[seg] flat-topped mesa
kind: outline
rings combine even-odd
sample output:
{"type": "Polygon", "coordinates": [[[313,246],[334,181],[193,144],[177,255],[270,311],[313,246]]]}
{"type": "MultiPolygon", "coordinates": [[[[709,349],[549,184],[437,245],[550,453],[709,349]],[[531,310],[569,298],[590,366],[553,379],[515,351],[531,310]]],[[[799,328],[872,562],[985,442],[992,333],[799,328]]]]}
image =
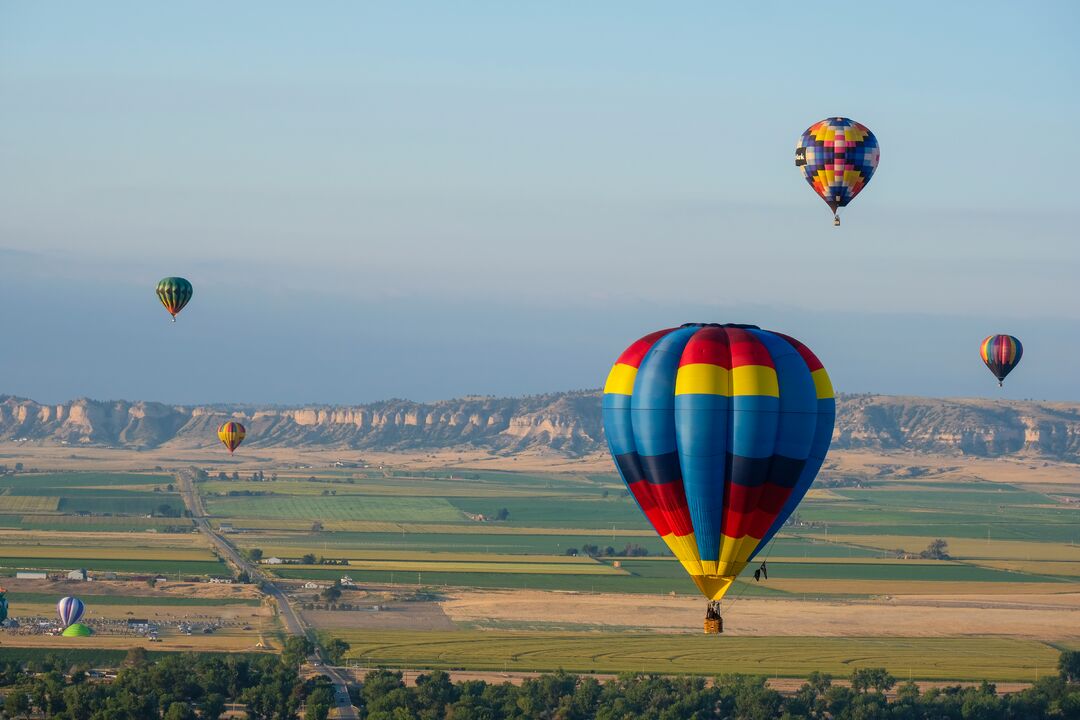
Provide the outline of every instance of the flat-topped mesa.
{"type": "MultiPolygon", "coordinates": [[[[0,440],[26,440],[142,449],[164,445],[211,446],[216,442],[216,427],[232,418],[249,428],[245,446],[333,446],[378,450],[475,448],[503,453],[545,449],[571,457],[602,451],[605,443],[600,418],[600,392],[582,391],[513,398],[474,397],[427,403],[393,400],[355,406],[278,407],[241,405],[179,406],[153,402],[97,401],[83,398],[60,404],[44,404],[10,396],[0,396],[0,440]]],[[[927,453],[994,457],[1015,455],[1080,462],[1080,403],[1019,402],[973,399],[943,399],[865,395],[838,396],[833,447],[843,449],[904,450],[927,453]]]]}

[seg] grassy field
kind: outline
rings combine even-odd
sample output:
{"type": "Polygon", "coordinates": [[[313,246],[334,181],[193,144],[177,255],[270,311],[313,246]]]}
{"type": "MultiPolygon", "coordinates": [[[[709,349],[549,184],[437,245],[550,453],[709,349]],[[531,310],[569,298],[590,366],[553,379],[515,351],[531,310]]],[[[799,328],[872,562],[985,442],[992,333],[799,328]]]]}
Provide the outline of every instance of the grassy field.
{"type": "Polygon", "coordinates": [[[651,672],[677,674],[718,675],[733,673],[801,677],[814,670],[845,676],[858,667],[885,667],[899,678],[964,680],[968,679],[1009,680],[1033,680],[1040,667],[1044,675],[1055,667],[1059,650],[1035,641],[987,638],[786,638],[686,635],[501,632],[497,631],[397,632],[364,631],[337,631],[333,633],[352,645],[347,657],[364,665],[415,668],[452,668],[486,670],[564,670],[581,673],[651,672]]]}
{"type": "Polygon", "coordinates": [[[367,496],[340,496],[336,497],[304,496],[266,496],[260,497],[226,498],[211,498],[206,501],[208,512],[219,517],[241,517],[280,518],[312,520],[350,520],[428,522],[442,522],[465,519],[446,499],[438,498],[367,496]]]}
{"type": "Polygon", "coordinates": [[[154,560],[132,559],[88,559],[84,558],[72,559],[8,557],[0,556],[0,574],[12,575],[18,570],[35,570],[58,571],[85,568],[93,572],[111,572],[141,574],[164,574],[170,576],[196,576],[209,575],[226,577],[231,575],[226,565],[219,561],[182,561],[162,559],[154,560]]]}
{"type": "Polygon", "coordinates": [[[216,562],[215,556],[206,548],[171,548],[138,546],[133,544],[128,547],[104,546],[81,546],[6,545],[0,545],[0,552],[8,561],[17,558],[29,561],[48,559],[71,560],[97,560],[104,561],[137,559],[143,561],[216,562]]]}
{"type": "Polygon", "coordinates": [[[51,513],[57,511],[60,501],[60,497],[54,496],[34,496],[0,495],[0,513],[12,514],[33,513],[51,513]]]}

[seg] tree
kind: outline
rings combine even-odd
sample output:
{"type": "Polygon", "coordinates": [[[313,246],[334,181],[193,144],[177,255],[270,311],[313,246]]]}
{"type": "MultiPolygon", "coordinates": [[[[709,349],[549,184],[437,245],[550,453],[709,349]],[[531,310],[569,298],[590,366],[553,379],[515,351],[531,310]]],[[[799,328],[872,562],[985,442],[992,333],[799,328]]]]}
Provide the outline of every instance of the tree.
{"type": "Polygon", "coordinates": [[[258,562],[262,559],[263,555],[263,551],[259,548],[250,548],[247,552],[249,559],[254,562],[258,562]]]}
{"type": "Polygon", "coordinates": [[[316,521],[312,523],[311,532],[323,532],[323,525],[320,521],[316,521]]]}
{"type": "Polygon", "coordinates": [[[950,557],[947,551],[947,541],[943,539],[939,538],[932,541],[925,550],[920,553],[920,557],[924,559],[943,560],[948,560],[950,557]]]}
{"type": "Polygon", "coordinates": [[[307,553],[302,556],[301,560],[302,564],[308,564],[308,565],[316,563],[316,556],[311,553],[307,553]]]}
{"type": "Polygon", "coordinates": [[[196,716],[190,707],[187,702],[178,702],[174,701],[169,705],[168,709],[164,715],[162,720],[196,720],[196,716]]]}
{"type": "Polygon", "coordinates": [[[504,507],[500,508],[496,514],[495,519],[497,521],[505,521],[509,519],[510,515],[509,509],[504,507]]]}
{"type": "Polygon", "coordinates": [[[853,671],[851,681],[852,689],[858,693],[865,693],[872,689],[882,693],[886,692],[896,685],[896,679],[884,668],[861,668],[853,671]]]}
{"type": "Polygon", "coordinates": [[[201,707],[201,716],[206,719],[211,720],[217,720],[225,710],[226,702],[225,697],[219,693],[211,693],[207,695],[201,707]]]}
{"type": "Polygon", "coordinates": [[[566,550],[565,555],[568,556],[575,557],[579,555],[578,549],[571,547],[566,550]]]}
{"type": "Polygon", "coordinates": [[[129,649],[125,657],[123,665],[130,667],[141,667],[147,664],[147,654],[145,648],[138,646],[134,646],[129,649]]]}
{"type": "Polygon", "coordinates": [[[326,720],[333,705],[333,693],[331,689],[325,685],[321,685],[313,690],[308,696],[306,700],[305,720],[326,720]]]}
{"type": "Polygon", "coordinates": [[[334,665],[339,665],[343,662],[345,654],[351,647],[349,643],[339,638],[333,638],[326,646],[326,651],[329,659],[334,665]]]}
{"type": "Polygon", "coordinates": [[[322,598],[326,601],[332,603],[340,599],[342,592],[339,582],[324,589],[321,594],[322,598]]]}
{"type": "Polygon", "coordinates": [[[4,701],[4,711],[7,717],[14,718],[27,713],[30,708],[29,699],[25,693],[17,689],[9,691],[4,701]]]}
{"type": "Polygon", "coordinates": [[[314,645],[308,638],[299,636],[295,636],[287,638],[282,654],[282,663],[288,666],[297,666],[307,658],[314,650],[314,645]]]}
{"type": "Polygon", "coordinates": [[[1059,656],[1058,665],[1059,673],[1066,683],[1080,683],[1080,651],[1076,650],[1068,650],[1062,652],[1059,656]]]}
{"type": "Polygon", "coordinates": [[[236,471],[234,471],[231,476],[232,480],[237,481],[241,480],[240,479],[239,473],[236,471]]]}

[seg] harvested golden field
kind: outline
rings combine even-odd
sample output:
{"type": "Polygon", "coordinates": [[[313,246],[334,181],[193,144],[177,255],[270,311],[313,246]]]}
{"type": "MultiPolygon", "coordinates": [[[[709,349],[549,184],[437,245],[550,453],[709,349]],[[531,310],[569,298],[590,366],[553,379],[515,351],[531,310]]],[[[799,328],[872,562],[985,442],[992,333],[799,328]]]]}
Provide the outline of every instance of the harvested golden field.
{"type": "Polygon", "coordinates": [[[212,561],[216,558],[208,549],[184,548],[171,549],[159,547],[131,546],[127,548],[111,546],[104,547],[56,546],[34,545],[13,545],[2,546],[1,556],[11,558],[42,559],[47,558],[81,560],[165,560],[188,561],[212,561]]]}
{"type": "MultiPolygon", "coordinates": [[[[384,550],[361,548],[326,548],[319,550],[316,554],[326,558],[360,560],[433,562],[517,563],[570,564],[592,566],[601,564],[594,559],[585,555],[571,556],[547,554],[515,554],[468,552],[434,552],[399,550],[384,550]]],[[[276,556],[284,558],[294,558],[311,551],[311,547],[296,545],[269,545],[257,543],[243,543],[244,546],[255,545],[262,549],[264,557],[276,556]]]]}
{"type": "MultiPolygon", "coordinates": [[[[415,572],[484,573],[493,573],[559,575],[628,575],[624,570],[600,563],[545,563],[523,562],[467,562],[414,560],[410,561],[349,560],[347,568],[358,570],[375,570],[415,572]]],[[[311,565],[288,565],[273,567],[306,570],[318,570],[335,569],[340,566],[311,565]]]]}
{"type": "MultiPolygon", "coordinates": [[[[1080,587],[1074,586],[1072,593],[1057,596],[1011,595],[996,597],[974,594],[961,594],[912,597],[899,596],[886,600],[811,600],[748,598],[724,602],[725,635],[852,637],[888,636],[919,637],[1002,636],[1052,640],[1067,639],[1080,640],[1080,587]]],[[[440,605],[447,616],[456,623],[491,628],[624,628],[699,633],[706,602],[698,598],[510,590],[506,591],[451,591],[440,605]]]]}
{"type": "Polygon", "coordinates": [[[0,529],[0,547],[26,545],[75,546],[123,547],[196,548],[209,548],[208,542],[201,534],[189,533],[107,532],[53,531],[0,529]]]}
{"type": "Polygon", "coordinates": [[[1080,561],[1044,561],[1034,560],[1030,561],[1008,560],[982,560],[974,563],[982,567],[1009,570],[1028,573],[1076,578],[1080,581],[1080,561]]]}
{"type": "MultiPolygon", "coordinates": [[[[1041,560],[1080,561],[1080,546],[1058,543],[948,537],[947,528],[943,528],[940,536],[947,540],[949,553],[953,558],[966,559],[1041,560]]],[[[927,536],[881,535],[830,535],[828,540],[835,543],[889,550],[901,548],[911,551],[923,550],[935,538],[927,536]]]]}
{"type": "Polygon", "coordinates": [[[807,578],[769,578],[770,587],[796,595],[861,595],[865,596],[918,594],[933,595],[961,595],[1044,594],[1073,593],[1080,590],[1080,583],[1052,582],[995,582],[973,581],[946,582],[930,580],[829,579],[807,578]]]}

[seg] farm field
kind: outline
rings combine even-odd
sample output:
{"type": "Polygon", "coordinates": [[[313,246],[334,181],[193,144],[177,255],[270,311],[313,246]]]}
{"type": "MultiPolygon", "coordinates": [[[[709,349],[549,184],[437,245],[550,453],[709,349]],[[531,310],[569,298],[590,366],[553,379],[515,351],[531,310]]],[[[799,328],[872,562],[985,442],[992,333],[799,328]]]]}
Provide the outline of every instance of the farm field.
{"type": "Polygon", "coordinates": [[[619,634],[485,631],[365,632],[336,631],[331,634],[351,644],[347,657],[363,666],[497,670],[565,670],[578,673],[644,672],[707,675],[735,673],[802,677],[814,670],[844,675],[859,667],[886,667],[899,678],[932,679],[965,679],[978,676],[993,681],[1034,680],[1040,666],[1044,673],[1056,664],[1058,649],[1036,641],[990,638],[924,638],[714,637],[694,635],[619,634]]]}

